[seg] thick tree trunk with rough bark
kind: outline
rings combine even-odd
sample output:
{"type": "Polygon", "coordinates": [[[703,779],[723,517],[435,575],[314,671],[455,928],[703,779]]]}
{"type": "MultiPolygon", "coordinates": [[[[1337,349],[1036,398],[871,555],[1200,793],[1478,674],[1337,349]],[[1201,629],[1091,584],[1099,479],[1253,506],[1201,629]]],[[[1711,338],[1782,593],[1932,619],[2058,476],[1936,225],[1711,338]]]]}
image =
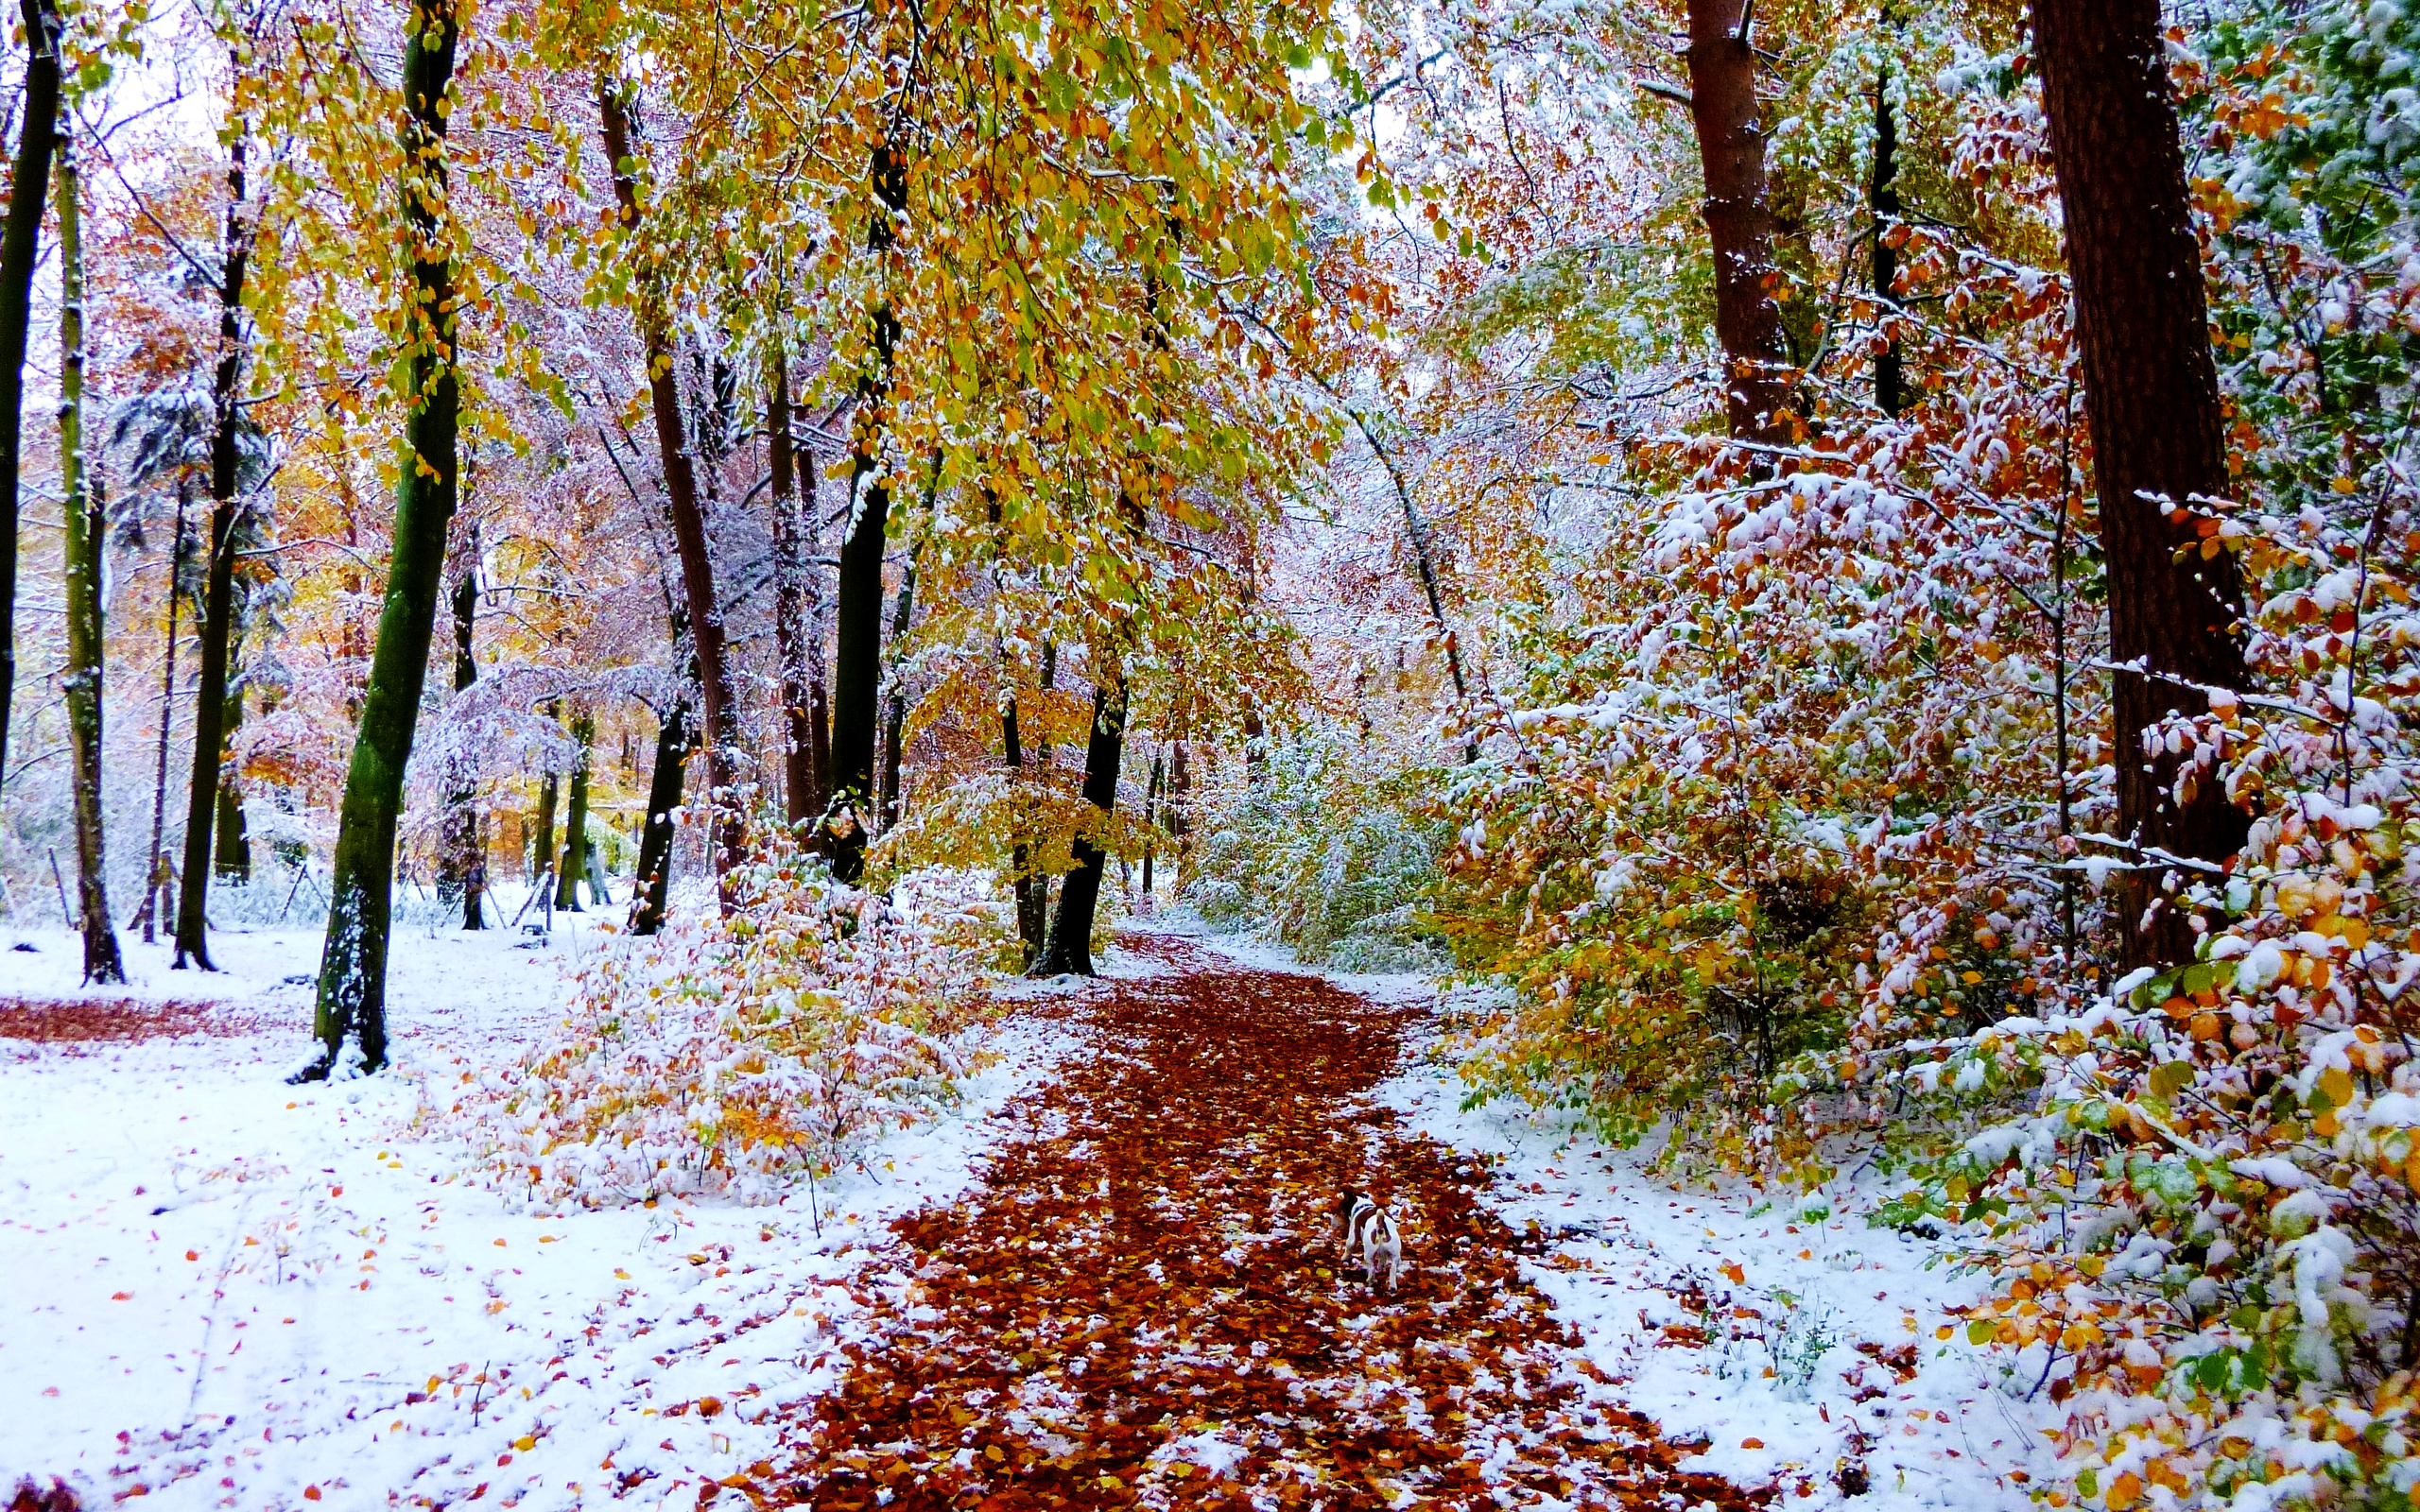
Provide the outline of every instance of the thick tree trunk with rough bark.
{"type": "MultiPolygon", "coordinates": [[[[890,387],[892,353],[901,327],[891,307],[884,302],[873,316],[873,367],[858,380],[858,447],[853,470],[854,515],[840,551],[836,610],[836,657],[829,781],[831,806],[851,816],[846,833],[833,837],[833,872],[842,882],[855,883],[861,875],[874,790],[878,702],[881,693],[883,562],[890,501],[889,486],[880,480],[882,406],[890,387]]],[[[868,225],[868,249],[877,261],[883,260],[896,240],[889,215],[904,212],[906,203],[905,163],[887,143],[873,148],[869,171],[878,210],[868,225]]]]}
{"type": "Polygon", "coordinates": [[[0,776],[5,776],[16,661],[13,622],[17,578],[24,366],[31,314],[31,284],[37,262],[60,105],[60,75],[57,40],[60,25],[55,0],[22,0],[28,52],[19,108],[22,123],[12,182],[22,188],[11,195],[4,228],[0,228],[0,776]]]}
{"type": "Polygon", "coordinates": [[[361,718],[347,777],[335,851],[327,932],[319,981],[315,1030],[324,1052],[298,1079],[322,1079],[337,1067],[348,1039],[357,1046],[365,1071],[380,1070],[387,1062],[384,993],[397,825],[443,574],[447,530],[457,502],[459,395],[457,378],[455,295],[447,247],[444,137],[458,30],[452,0],[430,0],[413,7],[402,66],[404,118],[399,134],[406,163],[415,164],[402,190],[405,228],[399,261],[410,270],[414,322],[406,363],[407,414],[396,498],[393,548],[361,718]]]}
{"type": "MultiPolygon", "coordinates": [[[[1063,883],[1046,950],[1030,974],[1043,977],[1072,973],[1086,976],[1096,974],[1089,948],[1107,856],[1089,835],[1079,835],[1073,846],[1075,868],[1063,883]]],[[[1103,823],[1115,813],[1128,695],[1122,676],[1114,682],[1096,685],[1093,718],[1087,747],[1082,797],[1100,813],[1103,823]]]]}
{"type": "Polygon", "coordinates": [[[1742,34],[1744,0],[1688,0],[1689,64],[1693,113],[1706,195],[1703,211],[1714,259],[1718,338],[1726,362],[1725,389],[1729,432],[1735,438],[1776,444],[1789,438],[1774,418],[1788,404],[1790,383],[1788,337],[1773,290],[1772,223],[1767,189],[1763,128],[1755,90],[1755,58],[1750,39],[1742,34]]]}
{"type": "Polygon", "coordinates": [[[250,238],[243,218],[246,192],[244,137],[238,133],[232,144],[227,180],[230,197],[224,221],[217,359],[213,378],[214,427],[211,459],[213,501],[200,639],[200,674],[196,697],[194,755],[188,795],[188,814],[173,967],[182,969],[188,961],[205,971],[216,970],[208,953],[205,907],[212,874],[211,856],[216,810],[225,779],[225,717],[233,614],[233,573],[240,489],[240,387],[243,366],[242,293],[250,238]]]}
{"type": "MultiPolygon", "coordinates": [[[[2207,687],[2240,688],[2245,676],[2240,632],[2242,595],[2233,555],[2203,556],[2189,509],[2194,498],[2226,490],[2223,429],[2198,244],[2190,220],[2177,120],[2168,83],[2157,0],[2034,0],[2035,35],[2064,216],[2108,584],[2112,661],[2138,669],[2115,676],[2113,705],[2119,831],[2126,839],[2157,856],[2222,864],[2242,847],[2248,818],[2228,801],[2214,771],[2165,751],[2145,755],[2143,734],[2170,713],[2205,714],[2207,687]]],[[[2194,937],[2187,916],[2162,898],[2165,872],[2189,883],[2193,868],[2154,863],[2126,875],[2118,891],[2128,966],[2165,964],[2190,957],[2194,937]]]]}
{"type": "Polygon", "coordinates": [[[106,855],[102,808],[103,631],[99,594],[102,528],[99,507],[87,476],[82,435],[84,354],[79,179],[71,118],[62,117],[55,170],[60,263],[60,393],[58,416],[62,493],[67,658],[61,679],[70,730],[83,980],[112,984],[126,980],[120,950],[111,920],[105,878],[106,855]]]}
{"type": "MultiPolygon", "coordinates": [[[[643,269],[636,313],[648,363],[650,398],[670,520],[689,616],[701,705],[706,799],[711,812],[714,866],[718,884],[745,855],[745,817],[737,786],[740,774],[735,709],[729,674],[725,632],[717,596],[709,541],[683,419],[668,322],[643,269]]],[[[635,233],[642,220],[635,176],[619,166],[632,161],[628,109],[615,84],[601,80],[598,93],[604,146],[612,165],[617,206],[626,231],[635,233]]]]}

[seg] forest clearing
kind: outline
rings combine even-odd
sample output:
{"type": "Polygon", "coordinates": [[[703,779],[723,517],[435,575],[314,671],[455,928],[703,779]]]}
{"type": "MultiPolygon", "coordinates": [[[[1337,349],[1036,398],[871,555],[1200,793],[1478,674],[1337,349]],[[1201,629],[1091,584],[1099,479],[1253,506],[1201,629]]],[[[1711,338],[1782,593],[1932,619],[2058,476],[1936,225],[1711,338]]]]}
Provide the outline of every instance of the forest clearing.
{"type": "Polygon", "coordinates": [[[2420,907],[2403,856],[2420,832],[2420,15],[2400,0],[17,0],[0,94],[0,1490],[11,1512],[166,1505],[1466,1506],[1737,1512],[1805,1503],[2169,1512],[2420,1508],[2420,907]]]}

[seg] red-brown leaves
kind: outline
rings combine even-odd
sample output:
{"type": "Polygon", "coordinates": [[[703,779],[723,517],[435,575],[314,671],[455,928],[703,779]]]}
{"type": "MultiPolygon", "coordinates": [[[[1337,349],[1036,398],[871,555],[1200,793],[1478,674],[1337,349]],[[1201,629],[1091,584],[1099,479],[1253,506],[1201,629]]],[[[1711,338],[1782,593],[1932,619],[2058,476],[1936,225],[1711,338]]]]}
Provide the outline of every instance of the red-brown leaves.
{"type": "Polygon", "coordinates": [[[44,1000],[14,998],[0,1000],[0,1037],[46,1043],[67,1043],[98,1040],[132,1040],[189,1035],[232,1035],[251,1032],[258,1025],[212,1004],[181,1001],[147,1002],[129,998],[44,1000]]]}
{"type": "Polygon", "coordinates": [[[1407,1010],[1379,1007],[1310,978],[1232,969],[1186,946],[1148,942],[1184,974],[1122,985],[1088,1015],[1097,1052],[1011,1111],[1025,1128],[994,1157],[987,1183],[955,1205],[899,1222],[904,1291],[869,1294],[881,1340],[855,1349],[852,1374],[800,1429],[797,1461],[772,1484],[743,1486],[759,1504],[940,1509],[1245,1506],[1386,1507],[1408,1492],[1441,1506],[1495,1505],[1494,1488],[1509,1483],[1597,1507],[1642,1504],[1668,1488],[1737,1512],[1761,1498],[1671,1468],[1681,1456],[1645,1419],[1610,1406],[1518,1268],[1517,1241],[1478,1199],[1485,1171],[1428,1140],[1393,1133],[1394,1114],[1357,1100],[1393,1069],[1407,1010]],[[1326,1210],[1345,1188],[1366,1189],[1403,1218],[1407,1266],[1398,1296],[1377,1296],[1336,1260],[1326,1210]]]}

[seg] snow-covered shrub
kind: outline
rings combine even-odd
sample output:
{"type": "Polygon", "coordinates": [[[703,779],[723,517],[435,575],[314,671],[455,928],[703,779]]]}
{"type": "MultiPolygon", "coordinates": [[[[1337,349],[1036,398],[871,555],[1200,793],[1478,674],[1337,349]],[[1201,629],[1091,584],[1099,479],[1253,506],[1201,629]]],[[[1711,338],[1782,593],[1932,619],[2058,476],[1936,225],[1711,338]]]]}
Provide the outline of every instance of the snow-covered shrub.
{"type": "Polygon", "coordinates": [[[789,850],[757,857],[735,876],[729,913],[703,906],[678,916],[657,937],[614,941],[579,971],[572,1010],[559,1031],[510,1067],[424,1089],[419,1122],[429,1134],[464,1138],[492,1183],[543,1200],[605,1205],[674,1193],[711,1194],[751,1202],[776,1198],[791,1176],[827,1172],[870,1138],[942,1108],[981,1057],[967,1035],[989,1011],[978,971],[998,933],[970,887],[954,878],[924,878],[900,889],[898,904],[833,882],[821,864],[789,850]]]}

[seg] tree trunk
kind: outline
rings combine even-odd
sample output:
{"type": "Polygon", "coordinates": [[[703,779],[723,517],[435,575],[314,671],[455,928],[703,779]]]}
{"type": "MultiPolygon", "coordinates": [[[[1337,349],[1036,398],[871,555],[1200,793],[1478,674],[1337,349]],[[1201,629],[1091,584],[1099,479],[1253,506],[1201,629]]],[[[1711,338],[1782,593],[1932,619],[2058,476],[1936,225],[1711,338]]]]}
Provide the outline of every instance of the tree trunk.
{"type": "Polygon", "coordinates": [[[582,912],[578,885],[586,878],[588,850],[587,825],[594,728],[593,717],[583,711],[574,715],[571,731],[579,747],[578,762],[571,776],[563,844],[557,871],[556,908],[572,912],[582,912]]]}
{"type": "MultiPolygon", "coordinates": [[[[672,814],[682,803],[685,763],[693,747],[688,699],[683,691],[659,715],[659,731],[634,880],[631,928],[634,935],[654,935],[666,920],[670,859],[675,832],[672,814]]],[[[677,649],[686,639],[686,613],[676,604],[671,616],[671,641],[677,649]]],[[[694,676],[694,658],[689,668],[694,676]]]]}
{"type": "MultiPolygon", "coordinates": [[[[175,689],[179,619],[182,601],[182,574],[185,555],[187,490],[181,479],[170,557],[167,590],[167,615],[156,756],[155,785],[146,895],[139,915],[145,944],[154,943],[157,919],[173,872],[164,851],[164,808],[175,689]]],[[[168,927],[173,936],[173,920],[168,927]]]]}
{"type": "MultiPolygon", "coordinates": [[[[2145,757],[2142,734],[2170,713],[2206,713],[2206,686],[2242,686],[2241,589],[2233,555],[2201,556],[2193,520],[2170,514],[2226,489],[2223,431],[2197,240],[2190,222],[2176,117],[2169,94],[2156,0],[2034,0],[2035,32],[2065,223],[2109,589],[2111,661],[2141,668],[2113,679],[2119,828],[2125,838],[2157,855],[2222,863],[2240,850],[2249,827],[2212,772],[2164,751],[2145,757]]],[[[2162,899],[2162,866],[2126,873],[2118,891],[2129,967],[2189,958],[2195,939],[2186,915],[2162,899]]]]}
{"type": "Polygon", "coordinates": [[[882,832],[887,834],[898,822],[903,734],[907,702],[900,683],[901,670],[898,653],[912,621],[916,564],[912,558],[904,566],[890,637],[891,655],[889,660],[887,709],[883,735],[880,798],[880,819],[882,832]]]}
{"type": "MultiPolygon", "coordinates": [[[[442,838],[438,888],[441,901],[460,905],[463,929],[476,931],[485,927],[480,900],[484,890],[482,827],[477,806],[476,765],[469,756],[458,753],[448,776],[445,831],[442,838]]],[[[462,548],[450,597],[455,654],[453,686],[458,697],[475,685],[478,675],[475,647],[481,535],[475,521],[463,534],[462,548]]]]}
{"type": "Polygon", "coordinates": [[[85,982],[121,984],[126,975],[107,900],[102,800],[102,740],[104,646],[99,593],[102,528],[99,507],[86,477],[82,428],[84,353],[79,178],[71,119],[62,119],[55,168],[60,272],[60,394],[58,418],[62,490],[67,658],[61,680],[70,729],[83,975],[85,982]]]}
{"type": "Polygon", "coordinates": [[[1186,745],[1179,738],[1174,745],[1169,769],[1167,809],[1167,827],[1171,838],[1173,853],[1174,891],[1181,899],[1186,878],[1186,864],[1189,854],[1189,817],[1190,774],[1186,745]]]}
{"type": "Polygon", "coordinates": [[[786,355],[778,347],[769,360],[768,418],[777,653],[780,660],[779,688],[784,764],[785,817],[794,831],[815,816],[815,745],[810,726],[805,595],[818,532],[812,507],[813,488],[806,489],[808,507],[805,521],[801,520],[786,355]]]}
{"type": "MultiPolygon", "coordinates": [[[[1876,91],[1876,144],[1869,202],[1874,219],[1871,247],[1872,290],[1878,308],[1896,299],[1897,250],[1890,239],[1902,207],[1896,185],[1896,117],[1889,96],[1888,68],[1877,73],[1876,91]]],[[[1902,354],[1897,340],[1893,337],[1874,360],[1874,381],[1876,407],[1895,420],[1904,407],[1902,354]]]]}
{"type": "MultiPolygon", "coordinates": [[[[251,867],[247,820],[242,802],[242,789],[232,755],[225,766],[216,797],[213,866],[216,879],[235,885],[249,885],[251,867]]],[[[243,717],[244,686],[239,679],[231,687],[225,701],[222,724],[224,741],[231,752],[243,717]]]]}
{"type": "Polygon", "coordinates": [[[356,1043],[366,1071],[387,1063],[384,992],[397,822],[441,584],[447,528],[456,505],[459,394],[457,381],[455,297],[447,245],[444,140],[450,84],[459,33],[451,0],[433,0],[416,9],[401,68],[405,113],[399,135],[407,170],[402,195],[406,229],[398,259],[412,271],[413,325],[406,350],[408,407],[396,500],[393,551],[359,729],[348,770],[334,860],[329,918],[319,983],[315,1029],[324,1054],[297,1079],[320,1080],[335,1070],[348,1037],[356,1043]]]}
{"type": "MultiPolygon", "coordinates": [[[[1033,873],[1022,814],[1012,807],[1011,816],[1011,879],[1025,964],[1028,968],[1042,956],[1046,941],[1048,900],[1046,880],[1033,873]]],[[[1024,762],[1015,693],[1011,684],[1001,706],[1004,763],[1011,775],[1012,799],[1024,762]]]]}
{"type": "Polygon", "coordinates": [[[1772,228],[1764,164],[1764,141],[1755,90],[1755,56],[1742,29],[1743,0],[1688,0],[1692,107],[1706,195],[1703,212],[1714,258],[1718,337],[1725,358],[1725,390],[1729,433],[1737,439],[1778,444],[1790,438],[1774,418],[1788,403],[1789,364],[1786,330],[1769,281],[1773,272],[1772,228]]]}
{"type": "Polygon", "coordinates": [[[204,971],[216,971],[208,951],[205,908],[211,875],[212,836],[219,791],[224,781],[225,716],[233,604],[233,577],[239,504],[241,412],[238,403],[244,356],[241,299],[250,245],[242,218],[246,193],[244,136],[238,133],[233,141],[227,178],[230,198],[224,220],[217,360],[213,377],[214,430],[211,457],[213,501],[195,720],[195,745],[188,797],[188,815],[173,969],[182,969],[188,960],[204,971]]]}
{"type": "Polygon", "coordinates": [[[1165,770],[1163,756],[1155,749],[1149,776],[1144,820],[1145,846],[1141,867],[1141,887],[1144,912],[1150,912],[1155,906],[1154,879],[1155,840],[1159,816],[1159,803],[1165,770]]]}
{"type": "MultiPolygon", "coordinates": [[[[857,389],[862,415],[853,477],[854,517],[840,551],[836,612],[837,637],[832,730],[831,805],[852,816],[845,833],[835,837],[833,870],[838,881],[855,884],[862,874],[870,800],[873,796],[877,706],[881,689],[882,569],[890,498],[888,485],[880,481],[882,406],[889,390],[893,350],[901,328],[888,301],[878,305],[873,316],[873,368],[859,378],[857,389]]],[[[904,213],[906,201],[905,163],[889,144],[873,148],[869,172],[879,209],[868,224],[868,249],[877,262],[884,261],[895,239],[890,215],[904,213]]]]}
{"type": "Polygon", "coordinates": [[[540,788],[538,810],[533,829],[527,868],[533,885],[541,873],[544,871],[553,860],[555,822],[559,795],[559,783],[556,774],[549,772],[543,776],[540,788]]]}
{"type": "Polygon", "coordinates": [[[0,229],[0,467],[7,474],[0,486],[0,777],[5,777],[16,658],[13,628],[17,570],[24,366],[30,320],[31,284],[39,255],[45,198],[42,188],[49,183],[60,88],[58,39],[60,26],[55,0],[22,0],[28,53],[20,108],[22,123],[12,182],[21,188],[11,196],[4,229],[0,229]]]}
{"type": "MultiPolygon", "coordinates": [[[[642,277],[636,313],[648,363],[650,397],[670,518],[688,610],[703,718],[706,790],[712,816],[714,867],[719,885],[745,853],[745,818],[736,786],[739,774],[735,706],[728,674],[725,633],[717,598],[710,550],[692,458],[687,448],[667,321],[650,284],[642,277]]],[[[627,108],[614,84],[601,80],[598,93],[603,137],[625,232],[636,234],[641,215],[635,173],[622,171],[622,164],[632,162],[627,108]]]]}
{"type": "MultiPolygon", "coordinates": [[[[1061,886],[1058,908],[1044,954],[1030,973],[1042,977],[1063,974],[1095,975],[1090,942],[1105,865],[1105,852],[1089,835],[1080,834],[1072,845],[1076,866],[1061,886]]],[[[1114,683],[1097,684],[1082,790],[1083,799],[1099,811],[1103,824],[1115,812],[1128,693],[1122,677],[1114,683]]]]}

